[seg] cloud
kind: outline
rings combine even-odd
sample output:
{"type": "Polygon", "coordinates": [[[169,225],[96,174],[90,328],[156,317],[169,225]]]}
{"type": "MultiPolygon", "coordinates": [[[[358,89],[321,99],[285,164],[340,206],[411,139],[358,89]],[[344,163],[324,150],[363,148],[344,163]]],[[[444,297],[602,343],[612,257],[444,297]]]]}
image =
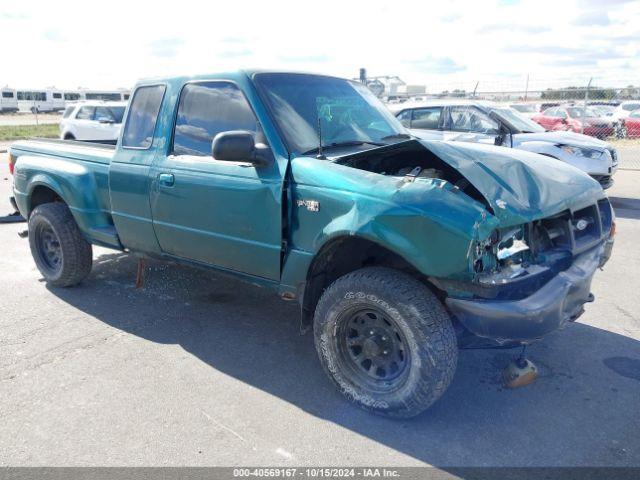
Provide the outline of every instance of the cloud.
{"type": "Polygon", "coordinates": [[[322,63],[327,62],[331,59],[327,55],[321,54],[315,55],[282,55],[278,56],[278,59],[283,62],[292,63],[322,63]]]}
{"type": "Polygon", "coordinates": [[[536,25],[518,25],[510,23],[495,23],[482,26],[475,30],[477,34],[486,34],[500,32],[522,33],[533,34],[541,33],[550,31],[552,29],[548,26],[536,25]]]}
{"type": "Polygon", "coordinates": [[[579,15],[573,20],[571,22],[572,25],[581,26],[606,26],[611,24],[608,14],[604,12],[593,11],[579,15]]]}
{"type": "Polygon", "coordinates": [[[415,69],[426,73],[437,74],[457,73],[466,69],[466,67],[457,63],[452,59],[448,57],[437,57],[427,56],[422,58],[404,61],[403,63],[409,64],[415,69]]]}
{"type": "Polygon", "coordinates": [[[67,40],[66,38],[59,30],[55,29],[50,29],[45,31],[43,35],[46,40],[54,42],[64,42],[67,40]]]}
{"type": "Polygon", "coordinates": [[[219,53],[218,52],[218,57],[228,59],[243,57],[248,56],[252,54],[252,51],[248,49],[232,49],[230,50],[226,50],[219,53]]]}
{"type": "Polygon", "coordinates": [[[30,15],[24,14],[26,13],[0,13],[0,19],[3,20],[25,20],[31,18],[30,15]]]}
{"type": "Polygon", "coordinates": [[[163,38],[155,40],[149,43],[148,46],[150,48],[152,55],[163,58],[167,58],[176,57],[179,47],[184,44],[184,39],[176,37],[171,38],[163,38]]]}

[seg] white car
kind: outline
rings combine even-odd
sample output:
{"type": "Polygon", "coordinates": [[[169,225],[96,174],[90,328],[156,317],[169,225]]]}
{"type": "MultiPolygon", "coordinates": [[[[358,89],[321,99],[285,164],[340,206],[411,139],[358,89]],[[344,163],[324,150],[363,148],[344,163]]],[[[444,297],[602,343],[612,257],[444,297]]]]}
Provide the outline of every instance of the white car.
{"type": "Polygon", "coordinates": [[[494,103],[463,100],[440,100],[428,102],[389,105],[390,111],[417,137],[429,140],[462,141],[489,144],[524,150],[554,158],[584,171],[600,183],[605,190],[613,184],[613,176],[618,167],[618,163],[616,150],[605,142],[586,135],[565,131],[548,131],[533,121],[506,105],[494,103]]]}
{"type": "Polygon", "coordinates": [[[640,109],[640,100],[635,100],[631,101],[625,101],[616,107],[611,116],[613,120],[617,121],[627,117],[634,111],[640,109]]]}
{"type": "Polygon", "coordinates": [[[107,102],[97,101],[95,102],[86,102],[70,105],[66,108],[60,123],[60,138],[66,140],[92,141],[102,143],[111,143],[115,144],[120,133],[124,114],[127,102],[107,102]]]}

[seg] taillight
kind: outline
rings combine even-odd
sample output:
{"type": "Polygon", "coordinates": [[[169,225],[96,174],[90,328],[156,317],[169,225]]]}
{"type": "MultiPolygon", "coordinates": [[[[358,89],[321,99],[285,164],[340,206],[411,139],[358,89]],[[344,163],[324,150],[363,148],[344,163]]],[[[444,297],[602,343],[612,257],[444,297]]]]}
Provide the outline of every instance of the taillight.
{"type": "Polygon", "coordinates": [[[10,151],[9,153],[8,159],[9,163],[9,171],[12,176],[14,172],[14,168],[16,160],[16,159],[12,154],[10,151]]]}
{"type": "Polygon", "coordinates": [[[611,227],[610,234],[610,238],[613,238],[615,236],[616,232],[616,225],[615,221],[613,221],[611,227]]]}

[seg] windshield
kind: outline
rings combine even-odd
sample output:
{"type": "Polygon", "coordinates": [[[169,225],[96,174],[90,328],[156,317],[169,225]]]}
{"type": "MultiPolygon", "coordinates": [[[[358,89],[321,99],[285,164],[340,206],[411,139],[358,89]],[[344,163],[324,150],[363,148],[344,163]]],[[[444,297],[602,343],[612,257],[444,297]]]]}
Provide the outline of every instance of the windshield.
{"type": "Polygon", "coordinates": [[[345,143],[390,143],[392,137],[399,135],[407,136],[406,130],[373,94],[367,87],[361,84],[343,79],[306,74],[276,73],[255,74],[255,82],[264,95],[274,114],[276,121],[292,152],[299,153],[311,151],[319,146],[319,129],[321,133],[323,146],[345,143]]]}
{"type": "Polygon", "coordinates": [[[499,108],[493,108],[492,110],[501,120],[520,133],[532,133],[543,132],[546,130],[535,122],[524,116],[512,108],[506,107],[499,108]]]}
{"type": "Polygon", "coordinates": [[[579,107],[571,107],[566,109],[569,113],[570,117],[574,118],[591,117],[597,116],[597,114],[592,110],[579,107]]]}

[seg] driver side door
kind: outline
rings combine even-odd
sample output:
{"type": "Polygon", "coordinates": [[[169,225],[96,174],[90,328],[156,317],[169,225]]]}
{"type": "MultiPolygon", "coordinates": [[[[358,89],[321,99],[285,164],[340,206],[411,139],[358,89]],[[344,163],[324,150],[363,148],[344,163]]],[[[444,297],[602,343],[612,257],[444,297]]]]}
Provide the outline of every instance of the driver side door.
{"type": "Polygon", "coordinates": [[[215,159],[211,154],[212,140],[218,133],[235,130],[245,130],[253,133],[257,143],[266,143],[260,126],[252,109],[242,91],[230,80],[186,83],[181,92],[173,132],[173,142],[168,155],[159,156],[154,163],[150,200],[154,230],[162,252],[171,256],[276,281],[280,276],[283,178],[275,161],[259,166],[249,161],[228,161],[215,159]]]}

